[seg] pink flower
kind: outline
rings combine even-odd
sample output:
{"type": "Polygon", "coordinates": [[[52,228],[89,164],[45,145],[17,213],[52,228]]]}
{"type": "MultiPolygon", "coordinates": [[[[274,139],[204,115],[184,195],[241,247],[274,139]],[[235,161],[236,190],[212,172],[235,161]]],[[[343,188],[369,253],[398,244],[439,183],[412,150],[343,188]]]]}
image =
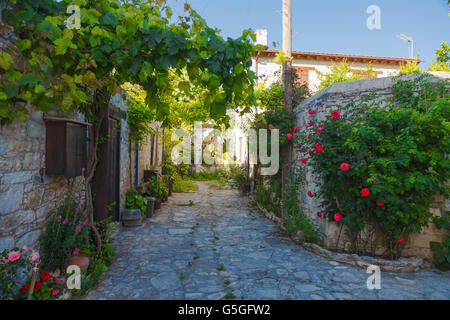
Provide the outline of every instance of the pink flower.
{"type": "Polygon", "coordinates": [[[295,133],[299,130],[299,126],[295,126],[293,132],[295,133]]]}
{"type": "Polygon", "coordinates": [[[309,120],[311,121],[307,124],[310,126],[313,126],[314,125],[314,121],[313,120],[309,120]]]}
{"type": "Polygon", "coordinates": [[[398,240],[397,238],[397,243],[401,243],[405,240],[403,238],[399,238],[398,240]]]}
{"type": "Polygon", "coordinates": [[[384,204],[383,202],[378,202],[376,203],[378,207],[379,205],[380,207],[385,205],[384,204]]]}
{"type": "Polygon", "coordinates": [[[314,110],[310,110],[309,113],[309,115],[313,115],[317,112],[314,110]]]}
{"type": "Polygon", "coordinates": [[[82,173],[83,173],[87,170],[85,168],[82,168],[82,173]]]}
{"type": "Polygon", "coordinates": [[[307,138],[309,141],[311,137],[311,134],[309,134],[307,138]]]}
{"type": "Polygon", "coordinates": [[[79,254],[79,248],[75,248],[73,252],[73,256],[74,254],[75,256],[79,254]]]}
{"type": "Polygon", "coordinates": [[[87,225],[89,222],[87,218],[83,223],[83,225],[87,225]]]}
{"type": "Polygon", "coordinates": [[[28,248],[25,244],[21,249],[25,251],[29,249],[28,248]]]}
{"type": "Polygon", "coordinates": [[[77,226],[75,231],[75,235],[76,234],[80,233],[81,230],[83,226],[84,225],[80,222],[77,226]]]}
{"type": "Polygon", "coordinates": [[[87,215],[87,211],[83,211],[82,213],[85,217],[87,215]]]}
{"type": "Polygon", "coordinates": [[[320,211],[316,213],[319,218],[323,217],[322,216],[322,213],[320,211]]]}
{"type": "Polygon", "coordinates": [[[67,217],[62,223],[64,225],[68,223],[69,221],[67,217]]]}
{"type": "Polygon", "coordinates": [[[335,221],[339,222],[342,218],[341,214],[340,213],[336,213],[334,216],[335,221]]]}
{"type": "Polygon", "coordinates": [[[32,252],[30,256],[30,260],[31,262],[35,262],[39,261],[40,257],[39,253],[37,252],[32,252]]]}
{"type": "Polygon", "coordinates": [[[59,215],[56,219],[56,221],[59,221],[57,222],[61,221],[62,217],[60,216],[59,215]]]}
{"type": "Polygon", "coordinates": [[[301,162],[304,164],[306,164],[306,159],[305,158],[301,158],[301,162]]]}
{"type": "Polygon", "coordinates": [[[319,126],[317,126],[316,129],[316,133],[319,133],[323,131],[323,127],[319,126]]]}
{"type": "Polygon", "coordinates": [[[313,151],[309,151],[309,155],[312,156],[314,155],[314,152],[313,151]]]}
{"type": "Polygon", "coordinates": [[[75,212],[78,212],[79,210],[79,208],[75,208],[75,212]]]}
{"type": "Polygon", "coordinates": [[[56,290],[52,290],[52,295],[55,296],[59,294],[60,292],[60,290],[58,289],[54,289],[56,290]]]}
{"type": "Polygon", "coordinates": [[[32,270],[34,272],[38,272],[39,270],[39,268],[37,267],[33,267],[32,270]]]}
{"type": "Polygon", "coordinates": [[[335,119],[339,119],[340,117],[340,112],[336,110],[332,111],[332,118],[335,119]]]}
{"type": "Polygon", "coordinates": [[[340,167],[343,172],[344,170],[344,172],[348,170],[349,170],[349,166],[348,163],[341,163],[340,167]]]}
{"type": "Polygon", "coordinates": [[[20,252],[21,251],[10,251],[8,254],[8,260],[11,262],[13,262],[19,259],[21,255],[20,252]]]}
{"type": "Polygon", "coordinates": [[[307,194],[310,198],[311,197],[313,196],[311,191],[308,191],[307,194]]]}
{"type": "Polygon", "coordinates": [[[321,102],[319,102],[318,105],[319,107],[323,107],[323,103],[321,102]]]}
{"type": "Polygon", "coordinates": [[[292,140],[293,138],[293,137],[292,133],[288,133],[287,136],[288,140],[292,140]]]}

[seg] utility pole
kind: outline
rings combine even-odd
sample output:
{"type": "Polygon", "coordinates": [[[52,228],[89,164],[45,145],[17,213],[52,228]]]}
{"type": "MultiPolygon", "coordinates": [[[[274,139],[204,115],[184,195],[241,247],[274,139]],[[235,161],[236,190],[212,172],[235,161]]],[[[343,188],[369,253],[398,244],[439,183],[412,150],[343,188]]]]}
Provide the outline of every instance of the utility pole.
{"type": "MultiPolygon", "coordinates": [[[[284,54],[288,57],[288,60],[283,63],[282,72],[282,80],[284,92],[283,100],[284,106],[289,112],[292,112],[292,105],[293,87],[292,89],[293,78],[291,61],[292,51],[292,33],[291,0],[282,0],[282,12],[283,34],[282,41],[284,54]]],[[[284,193],[291,171],[290,171],[292,148],[290,144],[281,149],[282,155],[282,197],[284,197],[284,193]]],[[[283,209],[283,214],[286,214],[284,207],[283,209]]]]}

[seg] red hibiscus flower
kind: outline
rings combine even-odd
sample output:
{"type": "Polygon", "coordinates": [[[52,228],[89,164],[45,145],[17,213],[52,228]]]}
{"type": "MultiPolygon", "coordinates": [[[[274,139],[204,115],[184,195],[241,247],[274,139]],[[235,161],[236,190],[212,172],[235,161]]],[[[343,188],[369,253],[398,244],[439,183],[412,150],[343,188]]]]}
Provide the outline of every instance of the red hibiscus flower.
{"type": "Polygon", "coordinates": [[[35,283],[34,290],[34,291],[38,291],[42,286],[42,282],[38,281],[35,283]]]}
{"type": "Polygon", "coordinates": [[[26,284],[22,286],[19,291],[23,294],[27,292],[29,288],[29,286],[30,285],[26,284]]]}
{"type": "Polygon", "coordinates": [[[292,133],[288,133],[287,136],[288,140],[292,140],[293,138],[293,137],[292,133]]]}
{"type": "Polygon", "coordinates": [[[347,163],[342,163],[340,166],[341,170],[345,172],[345,171],[349,170],[349,164],[347,163]]]}
{"type": "Polygon", "coordinates": [[[294,131],[295,134],[299,129],[299,126],[295,126],[293,131],[294,131]]]}
{"type": "Polygon", "coordinates": [[[317,211],[317,215],[320,219],[322,217],[322,213],[319,211],[318,213],[317,211]]]}
{"type": "Polygon", "coordinates": [[[336,213],[334,216],[335,221],[339,222],[342,218],[341,214],[340,213],[336,213]]]}
{"type": "Polygon", "coordinates": [[[43,272],[45,273],[40,274],[40,278],[45,281],[49,279],[50,279],[51,275],[47,272],[43,272]]]}
{"type": "Polygon", "coordinates": [[[380,207],[385,205],[384,204],[383,202],[378,202],[376,203],[378,207],[379,205],[380,207]]]}
{"type": "Polygon", "coordinates": [[[301,162],[304,164],[306,164],[306,159],[305,158],[301,158],[301,162]]]}
{"type": "Polygon", "coordinates": [[[401,243],[405,240],[403,238],[399,238],[398,240],[397,238],[397,243],[401,243]]]}
{"type": "Polygon", "coordinates": [[[311,115],[313,115],[317,112],[314,110],[310,110],[309,113],[311,115]]]}
{"type": "Polygon", "coordinates": [[[335,119],[339,119],[340,117],[340,112],[336,110],[332,111],[332,118],[335,119]]]}
{"type": "Polygon", "coordinates": [[[313,192],[309,191],[307,193],[309,197],[312,197],[312,193],[313,192]]]}
{"type": "Polygon", "coordinates": [[[369,189],[367,188],[363,188],[360,192],[360,194],[364,197],[368,197],[370,193],[369,189]]]}
{"type": "Polygon", "coordinates": [[[317,153],[321,153],[323,150],[323,146],[318,143],[315,144],[315,149],[317,153]]]}

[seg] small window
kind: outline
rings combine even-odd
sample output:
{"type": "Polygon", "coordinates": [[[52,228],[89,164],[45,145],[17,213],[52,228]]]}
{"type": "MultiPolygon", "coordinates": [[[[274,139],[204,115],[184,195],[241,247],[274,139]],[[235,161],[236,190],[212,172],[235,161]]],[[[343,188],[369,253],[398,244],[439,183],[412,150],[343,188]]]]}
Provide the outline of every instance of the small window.
{"type": "Polygon", "coordinates": [[[68,178],[76,177],[82,175],[82,169],[86,168],[87,160],[87,150],[88,146],[87,131],[87,124],[70,120],[57,118],[45,118],[46,126],[46,173],[49,175],[62,175],[68,178]]]}

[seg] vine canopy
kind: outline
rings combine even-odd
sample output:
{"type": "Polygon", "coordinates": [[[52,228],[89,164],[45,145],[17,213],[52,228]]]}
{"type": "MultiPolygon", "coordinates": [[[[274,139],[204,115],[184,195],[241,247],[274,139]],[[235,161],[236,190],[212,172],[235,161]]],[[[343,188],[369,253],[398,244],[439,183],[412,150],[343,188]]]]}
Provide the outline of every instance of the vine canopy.
{"type": "Polygon", "coordinates": [[[147,92],[146,103],[155,109],[157,119],[164,121],[170,113],[170,107],[162,98],[170,89],[170,69],[180,73],[186,70],[191,83],[207,89],[204,97],[211,119],[219,119],[225,116],[227,108],[231,106],[247,106],[256,104],[253,87],[255,76],[250,69],[255,37],[251,30],[244,30],[241,38],[225,40],[212,29],[206,23],[189,5],[185,4],[185,17],[178,17],[177,24],[169,24],[173,12],[159,0],[66,0],[58,2],[54,0],[9,0],[9,4],[3,14],[4,24],[0,31],[4,34],[14,30],[17,40],[0,53],[0,123],[7,123],[16,118],[25,121],[26,105],[29,101],[38,110],[47,111],[55,105],[67,110],[78,109],[89,116],[92,96],[90,92],[98,90],[107,90],[109,94],[117,93],[120,85],[128,82],[139,85],[147,92]],[[67,29],[66,24],[70,16],[68,8],[71,4],[80,7],[80,28],[67,29]]]}

